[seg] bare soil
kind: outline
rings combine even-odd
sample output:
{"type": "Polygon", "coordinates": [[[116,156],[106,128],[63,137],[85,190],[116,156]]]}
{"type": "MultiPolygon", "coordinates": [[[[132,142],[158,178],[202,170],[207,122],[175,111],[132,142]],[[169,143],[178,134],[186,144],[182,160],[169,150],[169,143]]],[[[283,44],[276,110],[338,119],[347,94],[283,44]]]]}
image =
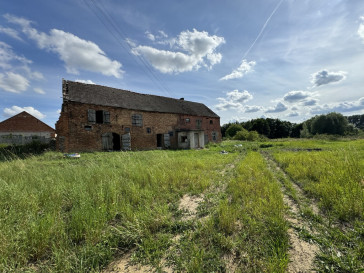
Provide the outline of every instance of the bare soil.
{"type": "Polygon", "coordinates": [[[183,211],[183,215],[182,220],[184,221],[191,220],[195,218],[197,213],[197,209],[199,205],[203,200],[204,196],[203,195],[199,196],[193,196],[186,194],[181,198],[181,199],[179,203],[179,210],[183,211]]]}
{"type": "Polygon", "coordinates": [[[102,272],[105,273],[118,273],[122,272],[129,273],[143,273],[152,272],[152,268],[148,266],[136,265],[132,265],[131,262],[131,256],[134,250],[131,251],[125,254],[119,259],[109,264],[109,266],[102,272]]]}
{"type": "MultiPolygon", "coordinates": [[[[313,269],[315,257],[318,252],[319,252],[319,248],[316,244],[307,242],[300,238],[296,231],[293,227],[304,228],[308,228],[309,226],[304,219],[300,218],[300,209],[298,204],[293,200],[285,193],[283,183],[282,186],[283,200],[288,210],[288,212],[285,217],[291,227],[288,230],[288,234],[289,238],[290,246],[288,253],[289,257],[289,261],[287,269],[287,272],[294,273],[298,273],[315,272],[313,269]]],[[[286,173],[271,159],[266,155],[263,154],[267,162],[270,163],[271,168],[275,169],[275,172],[280,172],[287,178],[286,173]]],[[[294,188],[297,194],[299,199],[301,199],[303,192],[301,188],[296,184],[292,181],[293,188],[294,188]]],[[[311,203],[310,206],[312,210],[315,214],[319,213],[319,209],[315,203],[311,203]]]]}

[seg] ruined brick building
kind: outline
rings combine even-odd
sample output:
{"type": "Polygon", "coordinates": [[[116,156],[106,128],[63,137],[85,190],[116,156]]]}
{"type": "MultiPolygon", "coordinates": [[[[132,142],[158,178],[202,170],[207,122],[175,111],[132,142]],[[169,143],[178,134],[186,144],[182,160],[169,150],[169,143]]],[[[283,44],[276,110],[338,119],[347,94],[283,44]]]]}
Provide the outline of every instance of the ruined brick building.
{"type": "Polygon", "coordinates": [[[159,96],[143,94],[108,87],[63,80],[62,86],[63,96],[63,102],[60,117],[56,124],[57,144],[58,149],[65,152],[115,150],[131,150],[165,148],[180,149],[201,148],[209,142],[217,142],[221,140],[220,118],[204,104],[159,96]]]}

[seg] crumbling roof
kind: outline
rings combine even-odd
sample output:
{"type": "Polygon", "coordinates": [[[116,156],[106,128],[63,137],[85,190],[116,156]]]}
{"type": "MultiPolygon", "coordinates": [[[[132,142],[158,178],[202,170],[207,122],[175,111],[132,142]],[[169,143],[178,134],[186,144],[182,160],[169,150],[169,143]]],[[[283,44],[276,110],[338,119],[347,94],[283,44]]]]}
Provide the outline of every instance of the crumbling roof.
{"type": "Polygon", "coordinates": [[[46,124],[30,114],[25,111],[22,112],[8,119],[1,122],[0,123],[0,132],[50,132],[54,133],[56,131],[55,130],[46,124]]]}
{"type": "Polygon", "coordinates": [[[63,80],[63,97],[65,101],[69,101],[106,106],[117,107],[134,110],[168,113],[184,114],[197,116],[214,117],[220,117],[203,104],[194,102],[160,96],[137,93],[129,91],[103,86],[63,80]]]}

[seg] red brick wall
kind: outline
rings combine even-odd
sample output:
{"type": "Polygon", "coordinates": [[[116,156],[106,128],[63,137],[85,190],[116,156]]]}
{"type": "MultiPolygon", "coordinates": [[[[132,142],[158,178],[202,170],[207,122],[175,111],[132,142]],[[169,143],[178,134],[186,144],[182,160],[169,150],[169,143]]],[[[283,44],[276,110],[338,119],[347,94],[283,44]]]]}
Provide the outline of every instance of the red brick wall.
{"type": "Polygon", "coordinates": [[[101,135],[108,132],[112,132],[121,135],[126,133],[125,128],[130,128],[131,140],[131,146],[133,150],[138,149],[155,149],[157,146],[157,134],[165,134],[173,131],[173,136],[170,136],[171,148],[177,148],[177,135],[175,131],[181,129],[196,129],[195,124],[196,119],[202,119],[201,130],[205,130],[209,136],[209,140],[212,141],[212,131],[218,131],[218,141],[221,141],[221,135],[219,118],[211,118],[188,116],[183,116],[175,114],[137,111],[119,108],[78,103],[71,102],[63,103],[63,111],[56,125],[57,141],[57,148],[60,149],[60,139],[64,138],[64,142],[63,146],[65,152],[88,151],[98,151],[102,150],[102,139],[101,135]],[[92,124],[88,122],[88,109],[110,111],[110,124],[92,124]],[[143,127],[133,126],[131,116],[134,114],[142,114],[143,127]],[[183,124],[186,117],[191,119],[190,124],[183,124]],[[86,130],[84,126],[92,126],[91,130],[86,130]],[[147,128],[151,128],[151,133],[147,133],[147,128]],[[209,120],[214,120],[212,125],[209,120]]]}
{"type": "Polygon", "coordinates": [[[205,135],[208,135],[208,139],[211,143],[212,140],[213,142],[212,135],[213,132],[217,132],[217,142],[221,141],[221,135],[220,118],[206,117],[196,116],[184,115],[180,115],[179,123],[181,129],[190,130],[199,130],[198,126],[197,125],[197,120],[201,120],[200,130],[204,131],[205,135]],[[186,121],[186,119],[189,119],[189,122],[186,121]]]}
{"type": "Polygon", "coordinates": [[[40,132],[45,133],[49,133],[51,137],[54,137],[55,132],[54,129],[49,126],[33,116],[26,112],[22,112],[2,122],[0,122],[0,132],[33,132],[35,133],[40,132]]]}

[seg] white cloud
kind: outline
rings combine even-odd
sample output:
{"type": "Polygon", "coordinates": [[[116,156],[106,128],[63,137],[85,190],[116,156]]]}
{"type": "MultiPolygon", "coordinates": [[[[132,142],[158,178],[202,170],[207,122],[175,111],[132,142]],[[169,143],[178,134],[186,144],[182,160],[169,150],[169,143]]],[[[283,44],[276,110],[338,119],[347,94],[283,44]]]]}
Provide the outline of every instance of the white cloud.
{"type": "Polygon", "coordinates": [[[13,63],[16,62],[21,64],[19,65],[25,66],[32,63],[32,61],[22,56],[19,56],[14,53],[10,45],[0,41],[0,67],[4,69],[10,69],[13,67],[13,63]]]}
{"type": "Polygon", "coordinates": [[[152,66],[158,70],[163,73],[177,73],[189,71],[196,69],[196,70],[200,68],[199,64],[198,66],[199,61],[188,55],[180,52],[175,52],[163,50],[156,49],[152,47],[146,46],[138,46],[135,48],[133,48],[132,53],[136,55],[142,55],[150,62],[152,66]]]}
{"type": "Polygon", "coordinates": [[[5,43],[0,41],[0,66],[4,71],[4,73],[0,73],[0,88],[6,91],[15,93],[19,93],[24,91],[28,88],[30,79],[40,80],[44,78],[42,73],[36,71],[32,71],[29,66],[32,62],[32,61],[22,56],[19,56],[13,52],[11,46],[5,43]]]}
{"type": "Polygon", "coordinates": [[[44,79],[44,77],[42,73],[41,72],[33,71],[35,72],[30,72],[30,77],[33,79],[40,80],[44,79]]]}
{"type": "Polygon", "coordinates": [[[28,88],[29,84],[29,81],[24,76],[12,72],[8,72],[4,74],[0,72],[0,88],[6,91],[16,93],[20,93],[24,91],[28,88]]]}
{"type": "Polygon", "coordinates": [[[4,27],[0,26],[0,33],[3,33],[15,39],[22,41],[22,40],[19,35],[19,34],[15,29],[9,28],[4,27]]]}
{"type": "Polygon", "coordinates": [[[9,117],[11,117],[15,115],[24,111],[25,111],[39,119],[42,119],[46,117],[47,116],[43,114],[34,108],[29,106],[27,107],[12,106],[11,108],[5,108],[4,111],[4,116],[9,117]]]}
{"type": "Polygon", "coordinates": [[[359,26],[358,31],[357,31],[359,36],[363,39],[363,43],[364,41],[364,16],[362,16],[359,18],[363,21],[362,22],[359,26]]]}
{"type": "Polygon", "coordinates": [[[348,101],[337,103],[330,104],[318,105],[312,108],[311,111],[312,114],[319,114],[331,112],[352,112],[357,111],[364,110],[364,97],[360,97],[357,101],[348,101]]]}
{"type": "Polygon", "coordinates": [[[134,48],[135,47],[137,46],[136,42],[130,39],[131,38],[126,38],[125,40],[128,44],[129,46],[134,48]]]}
{"type": "Polygon", "coordinates": [[[121,78],[123,73],[121,69],[122,64],[117,61],[109,59],[103,51],[94,43],[90,41],[84,40],[70,33],[55,29],[50,30],[50,34],[40,32],[31,26],[31,21],[22,18],[7,14],[5,17],[9,22],[17,24],[21,26],[23,31],[28,37],[36,42],[39,48],[47,50],[56,53],[65,64],[66,69],[68,73],[77,74],[80,69],[99,73],[108,76],[113,76],[117,78],[121,78]]]}
{"type": "Polygon", "coordinates": [[[243,103],[252,99],[253,97],[249,92],[245,90],[241,92],[238,91],[238,90],[234,90],[230,92],[227,92],[227,99],[233,101],[241,103],[243,103]]]}
{"type": "Polygon", "coordinates": [[[284,95],[283,100],[287,102],[292,103],[298,102],[306,99],[311,96],[312,96],[312,93],[304,91],[290,91],[284,95]]]}
{"type": "Polygon", "coordinates": [[[145,33],[148,39],[152,40],[150,41],[155,41],[155,36],[151,33],[148,31],[145,32],[145,33]]]}
{"type": "Polygon", "coordinates": [[[39,80],[45,79],[44,78],[41,72],[33,71],[29,68],[29,66],[32,62],[32,61],[22,56],[19,56],[13,52],[11,46],[5,43],[0,41],[0,68],[2,68],[5,70],[22,70],[23,74],[25,74],[27,78],[39,80]]]}
{"type": "Polygon", "coordinates": [[[157,49],[149,46],[135,46],[132,50],[133,55],[143,55],[151,64],[156,69],[163,73],[178,73],[200,69],[201,65],[210,69],[222,60],[222,55],[216,52],[216,48],[225,42],[224,38],[215,35],[211,36],[205,31],[200,32],[195,29],[192,31],[182,31],[177,38],[167,41],[176,51],[170,51],[157,49]]]}
{"type": "Polygon", "coordinates": [[[299,116],[299,113],[294,111],[295,112],[291,112],[291,113],[286,116],[288,117],[295,117],[299,116]]]}
{"type": "Polygon", "coordinates": [[[33,89],[34,91],[35,92],[39,94],[45,94],[45,91],[43,89],[39,88],[35,88],[33,89]]]}
{"type": "Polygon", "coordinates": [[[77,79],[74,81],[87,84],[96,84],[91,80],[85,80],[77,79]]]}
{"type": "Polygon", "coordinates": [[[265,113],[277,113],[286,111],[289,108],[281,102],[278,102],[276,106],[275,107],[271,107],[266,110],[265,113]]]}
{"type": "Polygon", "coordinates": [[[302,103],[302,105],[307,106],[312,106],[317,105],[318,101],[317,99],[311,98],[313,99],[304,100],[302,103]]]}
{"type": "Polygon", "coordinates": [[[261,111],[263,110],[263,107],[259,106],[245,106],[244,108],[244,112],[247,113],[251,113],[261,111]]]}
{"type": "Polygon", "coordinates": [[[228,80],[232,79],[241,78],[246,74],[250,72],[255,71],[253,69],[256,64],[256,62],[255,61],[251,61],[249,62],[245,59],[244,59],[238,68],[232,71],[234,72],[231,73],[219,79],[222,80],[228,80]]]}
{"type": "Polygon", "coordinates": [[[324,69],[322,70],[317,72],[311,75],[312,78],[311,81],[316,87],[332,83],[339,82],[346,79],[346,72],[342,71],[336,72],[329,72],[328,70],[324,69]]]}
{"type": "Polygon", "coordinates": [[[226,98],[216,98],[221,102],[215,106],[217,110],[224,111],[222,110],[235,109],[243,110],[244,106],[243,103],[244,103],[252,99],[253,97],[249,92],[245,90],[241,92],[240,93],[237,89],[226,93],[226,98]]]}
{"type": "Polygon", "coordinates": [[[158,38],[167,38],[168,36],[164,31],[160,30],[158,31],[159,33],[158,38]]]}
{"type": "MultiPolygon", "coordinates": [[[[154,34],[149,31],[146,31],[145,34],[148,39],[159,44],[170,44],[170,41],[166,42],[168,41],[162,40],[169,37],[168,36],[164,31],[160,30],[156,33],[158,34],[154,34]]],[[[172,40],[175,41],[175,39],[172,40]]]]}

